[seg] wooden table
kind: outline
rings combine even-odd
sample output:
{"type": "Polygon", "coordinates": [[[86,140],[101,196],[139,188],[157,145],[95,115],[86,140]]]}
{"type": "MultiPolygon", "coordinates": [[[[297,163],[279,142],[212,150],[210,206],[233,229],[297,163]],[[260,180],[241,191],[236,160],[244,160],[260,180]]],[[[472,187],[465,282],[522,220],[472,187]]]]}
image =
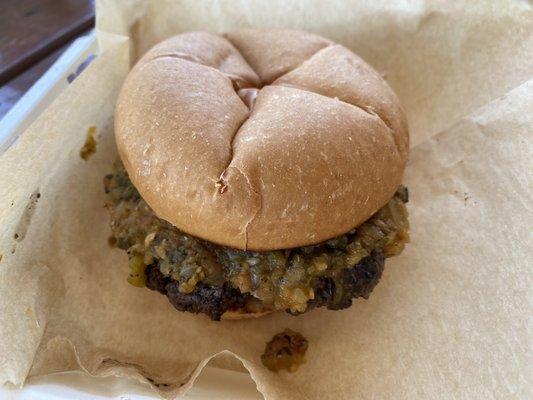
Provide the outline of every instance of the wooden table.
{"type": "Polygon", "coordinates": [[[74,39],[88,32],[94,26],[94,0],[0,0],[0,120],[8,111],[31,86],[53,63],[62,53],[74,39]]]}

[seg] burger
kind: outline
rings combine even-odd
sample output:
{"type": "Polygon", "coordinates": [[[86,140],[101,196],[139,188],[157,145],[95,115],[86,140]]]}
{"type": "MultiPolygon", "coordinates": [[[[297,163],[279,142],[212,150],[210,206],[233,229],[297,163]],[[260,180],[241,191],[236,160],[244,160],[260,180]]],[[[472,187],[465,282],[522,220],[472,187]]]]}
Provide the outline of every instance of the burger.
{"type": "Polygon", "coordinates": [[[127,76],[117,100],[114,127],[120,159],[105,180],[113,242],[128,254],[130,272],[128,280],[132,285],[159,291],[180,311],[205,314],[214,320],[257,316],[281,309],[296,316],[318,307],[339,310],[351,306],[353,298],[367,298],[380,279],[386,258],[400,254],[408,241],[407,190],[401,183],[408,155],[408,130],[405,115],[395,93],[375,70],[347,48],[317,35],[295,30],[246,29],[220,35],[204,32],[184,33],[157,44],[142,57],[127,76]]]}

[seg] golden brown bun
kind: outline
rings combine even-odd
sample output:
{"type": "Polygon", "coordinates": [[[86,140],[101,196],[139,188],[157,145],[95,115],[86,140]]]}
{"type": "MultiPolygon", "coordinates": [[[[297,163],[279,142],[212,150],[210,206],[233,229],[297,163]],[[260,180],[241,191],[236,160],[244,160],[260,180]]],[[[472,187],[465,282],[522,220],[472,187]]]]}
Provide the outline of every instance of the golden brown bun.
{"type": "Polygon", "coordinates": [[[186,232],[212,242],[240,249],[267,250],[288,248],[314,244],[346,232],[363,222],[390,199],[401,181],[408,153],[408,132],[405,116],[396,96],[379,74],[352,52],[323,38],[303,32],[284,30],[242,30],[222,36],[201,32],[186,33],[167,40],[152,48],[137,64],[127,77],[117,103],[115,118],[116,139],[120,155],[132,181],[142,196],[160,217],[186,232]]]}

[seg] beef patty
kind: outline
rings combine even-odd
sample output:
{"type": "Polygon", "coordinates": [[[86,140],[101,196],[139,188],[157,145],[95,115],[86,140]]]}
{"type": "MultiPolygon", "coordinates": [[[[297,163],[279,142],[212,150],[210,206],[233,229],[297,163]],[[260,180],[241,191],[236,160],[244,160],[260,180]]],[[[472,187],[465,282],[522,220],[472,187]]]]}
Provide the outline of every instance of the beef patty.
{"type": "MultiPolygon", "coordinates": [[[[157,265],[148,265],[145,271],[146,277],[146,287],[159,292],[167,296],[170,302],[177,310],[195,313],[202,313],[207,315],[213,320],[218,321],[226,311],[238,311],[246,308],[246,304],[254,297],[247,293],[242,293],[227,282],[220,286],[198,283],[192,293],[182,293],[179,289],[179,283],[162,274],[157,265]]],[[[360,261],[355,267],[344,269],[340,280],[336,281],[328,277],[318,277],[313,280],[313,287],[315,294],[314,299],[308,301],[307,311],[317,307],[326,307],[332,310],[337,310],[350,307],[353,299],[360,297],[367,298],[379,281],[384,268],[385,257],[380,253],[376,252],[360,261]]]]}

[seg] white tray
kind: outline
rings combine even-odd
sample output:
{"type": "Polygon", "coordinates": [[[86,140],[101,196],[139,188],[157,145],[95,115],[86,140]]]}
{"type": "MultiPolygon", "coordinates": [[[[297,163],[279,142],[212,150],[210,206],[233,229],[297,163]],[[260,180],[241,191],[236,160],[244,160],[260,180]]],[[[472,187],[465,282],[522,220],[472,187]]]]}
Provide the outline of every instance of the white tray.
{"type": "MultiPolygon", "coordinates": [[[[0,122],[0,155],[9,148],[25,130],[69,84],[69,80],[82,72],[83,66],[92,57],[98,56],[95,32],[76,40],[26,93],[4,117],[0,122]]],[[[29,379],[22,389],[0,388],[0,399],[13,400],[80,400],[97,399],[143,400],[157,398],[147,385],[119,378],[95,378],[79,372],[68,372],[29,379]]],[[[231,399],[254,400],[263,398],[257,390],[249,374],[209,367],[205,367],[191,391],[183,398],[200,400],[231,399]]]]}

